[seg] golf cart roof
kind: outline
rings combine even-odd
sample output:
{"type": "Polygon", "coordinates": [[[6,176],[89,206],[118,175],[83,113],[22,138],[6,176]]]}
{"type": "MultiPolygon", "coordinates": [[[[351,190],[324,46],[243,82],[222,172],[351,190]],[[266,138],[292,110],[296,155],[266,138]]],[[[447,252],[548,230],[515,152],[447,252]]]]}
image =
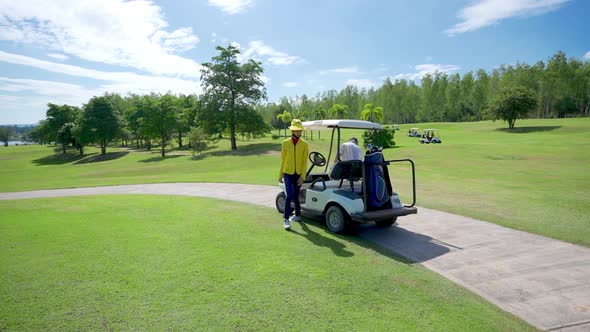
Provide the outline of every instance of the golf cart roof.
{"type": "Polygon", "coordinates": [[[414,127],[409,129],[414,130],[416,130],[420,128],[414,127]]]}
{"type": "Polygon", "coordinates": [[[374,129],[379,130],[383,128],[380,124],[362,120],[340,119],[331,119],[329,120],[321,120],[307,121],[302,123],[306,131],[307,130],[316,130],[336,128],[365,129],[374,129]]]}
{"type": "Polygon", "coordinates": [[[438,129],[425,129],[425,131],[438,131],[438,129]]]}

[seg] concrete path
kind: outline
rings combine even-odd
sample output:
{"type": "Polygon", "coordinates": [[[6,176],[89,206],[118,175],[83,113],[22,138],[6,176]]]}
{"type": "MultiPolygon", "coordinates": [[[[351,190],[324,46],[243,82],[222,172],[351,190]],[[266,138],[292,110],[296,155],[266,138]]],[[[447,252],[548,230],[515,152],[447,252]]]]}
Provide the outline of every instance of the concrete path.
{"type": "MultiPolygon", "coordinates": [[[[419,207],[418,214],[398,219],[398,227],[382,229],[369,225],[360,227],[359,235],[418,263],[473,291],[503,309],[510,312],[543,330],[579,331],[590,331],[590,249],[464,217],[419,207]]],[[[47,190],[7,193],[0,193],[0,200],[5,200],[82,195],[113,194],[161,194],[212,197],[250,203],[274,208],[274,198],[279,189],[271,186],[215,183],[167,183],[163,184],[128,185],[105,187],[47,190]]]]}

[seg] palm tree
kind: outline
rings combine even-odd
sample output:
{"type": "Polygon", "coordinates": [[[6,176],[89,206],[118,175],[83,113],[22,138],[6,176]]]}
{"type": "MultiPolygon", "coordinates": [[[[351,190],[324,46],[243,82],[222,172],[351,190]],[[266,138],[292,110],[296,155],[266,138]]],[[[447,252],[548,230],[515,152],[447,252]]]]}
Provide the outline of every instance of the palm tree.
{"type": "Polygon", "coordinates": [[[383,120],[383,108],[381,107],[374,107],[373,103],[369,103],[364,106],[363,112],[362,110],[361,115],[361,120],[365,120],[373,122],[373,120],[380,122],[384,121],[383,120]]]}
{"type": "Polygon", "coordinates": [[[349,109],[347,105],[344,105],[336,103],[329,109],[329,113],[331,118],[340,119],[344,119],[349,113],[349,109]]]}
{"type": "MultiPolygon", "coordinates": [[[[317,107],[312,111],[312,115],[314,119],[314,120],[318,120],[326,118],[326,111],[321,107],[317,107]]],[[[318,140],[322,139],[321,138],[321,134],[320,136],[321,130],[318,130],[318,140]]],[[[312,134],[312,140],[313,138],[313,132],[312,134]]]]}
{"type": "Polygon", "coordinates": [[[314,118],[314,120],[317,120],[322,119],[326,117],[326,113],[324,109],[320,107],[318,107],[312,111],[312,115],[314,118]]]}

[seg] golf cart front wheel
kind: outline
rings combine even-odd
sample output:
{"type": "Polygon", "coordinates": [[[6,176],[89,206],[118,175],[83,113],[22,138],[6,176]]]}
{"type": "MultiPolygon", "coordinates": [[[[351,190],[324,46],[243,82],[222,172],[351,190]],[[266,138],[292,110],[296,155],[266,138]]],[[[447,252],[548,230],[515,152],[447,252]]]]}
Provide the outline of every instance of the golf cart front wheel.
{"type": "Polygon", "coordinates": [[[278,193],[275,200],[275,204],[276,208],[279,213],[284,213],[285,210],[286,196],[284,192],[279,192],[281,193],[278,193]]]}
{"type": "Polygon", "coordinates": [[[329,207],[326,213],[326,223],[327,227],[331,232],[336,233],[340,233],[344,231],[346,227],[348,222],[347,217],[340,207],[334,205],[329,207]]]}
{"type": "Polygon", "coordinates": [[[391,227],[396,222],[397,218],[398,217],[393,217],[392,219],[386,220],[375,221],[375,224],[380,227],[391,227]]]}

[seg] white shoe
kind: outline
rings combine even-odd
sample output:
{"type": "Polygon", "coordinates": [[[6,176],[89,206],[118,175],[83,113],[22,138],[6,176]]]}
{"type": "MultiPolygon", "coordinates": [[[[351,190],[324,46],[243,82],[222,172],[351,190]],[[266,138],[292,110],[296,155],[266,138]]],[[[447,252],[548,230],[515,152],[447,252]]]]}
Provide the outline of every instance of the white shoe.
{"type": "Polygon", "coordinates": [[[285,230],[290,230],[291,226],[290,227],[290,222],[289,220],[285,220],[284,222],[284,226],[285,230]]]}
{"type": "Polygon", "coordinates": [[[300,216],[292,215],[289,220],[289,221],[294,222],[301,222],[301,220],[300,216]]]}

